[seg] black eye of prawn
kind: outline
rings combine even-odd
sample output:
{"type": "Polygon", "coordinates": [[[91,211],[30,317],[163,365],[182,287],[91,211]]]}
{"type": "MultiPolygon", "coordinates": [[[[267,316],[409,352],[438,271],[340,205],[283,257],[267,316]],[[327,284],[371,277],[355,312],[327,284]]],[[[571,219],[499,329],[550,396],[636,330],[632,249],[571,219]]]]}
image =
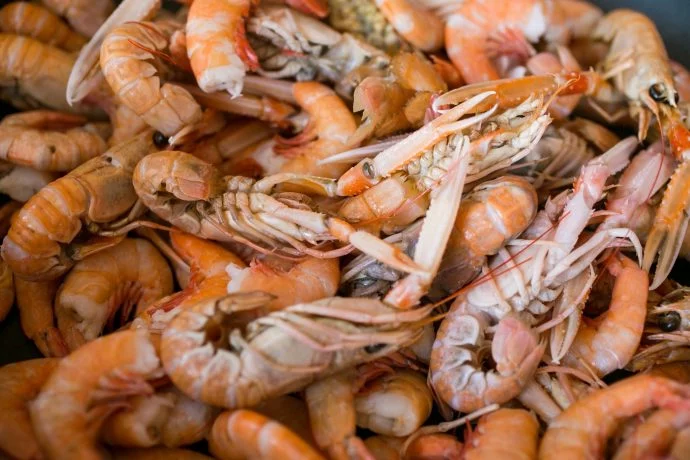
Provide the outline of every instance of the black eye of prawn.
{"type": "Polygon", "coordinates": [[[653,100],[657,102],[663,102],[667,100],[666,94],[665,93],[663,84],[659,83],[654,83],[649,89],[649,93],[653,100]]]}
{"type": "Polygon", "coordinates": [[[674,95],[674,99],[676,104],[678,104],[680,101],[680,96],[678,92],[675,92],[674,95]]]}
{"type": "Polygon", "coordinates": [[[368,345],[364,347],[364,349],[367,353],[372,354],[376,353],[382,349],[387,345],[380,343],[378,344],[368,345]]]}
{"type": "Polygon", "coordinates": [[[661,315],[658,319],[658,325],[661,330],[665,332],[670,332],[678,330],[681,325],[681,317],[679,313],[674,311],[670,311],[661,315]]]}
{"type": "Polygon", "coordinates": [[[364,176],[368,178],[368,179],[372,179],[375,177],[375,173],[373,164],[371,162],[367,161],[362,164],[362,169],[364,176]]]}
{"type": "Polygon", "coordinates": [[[168,145],[168,139],[164,134],[159,131],[155,131],[152,136],[152,140],[155,146],[162,149],[168,145]]]}

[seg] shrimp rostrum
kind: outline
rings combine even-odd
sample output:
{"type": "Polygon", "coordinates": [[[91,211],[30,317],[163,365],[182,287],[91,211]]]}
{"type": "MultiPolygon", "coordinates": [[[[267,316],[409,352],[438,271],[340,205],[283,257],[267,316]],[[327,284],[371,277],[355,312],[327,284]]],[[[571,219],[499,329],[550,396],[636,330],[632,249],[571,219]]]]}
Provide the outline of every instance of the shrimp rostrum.
{"type": "Polygon", "coordinates": [[[120,240],[120,236],[88,238],[88,233],[94,234],[114,229],[116,219],[125,217],[138,200],[132,185],[132,172],[138,161],[148,153],[156,149],[154,139],[159,137],[147,132],[117,146],[98,157],[92,159],[78,167],[65,176],[45,186],[28,201],[17,214],[2,245],[2,257],[17,276],[33,280],[55,279],[71,268],[75,262],[98,249],[111,246],[120,240]],[[88,231],[85,239],[77,238],[84,229],[88,231]]]}
{"type": "Polygon", "coordinates": [[[328,216],[313,209],[308,194],[275,192],[276,186],[285,183],[294,183],[324,195],[334,195],[335,180],[287,173],[277,174],[258,180],[240,176],[220,176],[215,167],[184,152],[166,151],[149,155],[138,164],[134,176],[134,186],[143,204],[160,217],[185,231],[202,237],[220,241],[236,241],[263,252],[275,251],[292,256],[305,254],[317,257],[338,257],[349,251],[348,247],[327,251],[313,247],[318,243],[340,240],[375,256],[393,267],[407,272],[416,270],[415,266],[403,252],[365,231],[357,230],[344,220],[328,216]]]}
{"type": "Polygon", "coordinates": [[[423,334],[419,323],[431,312],[429,307],[402,312],[373,299],[330,298],[307,304],[298,304],[257,319],[248,324],[244,332],[233,325],[233,319],[241,312],[261,307],[272,299],[271,295],[256,291],[205,300],[183,311],[173,319],[163,333],[161,345],[161,357],[166,372],[176,386],[192,398],[214,405],[229,408],[250,407],[270,398],[298,391],[314,381],[352,366],[377,359],[417,340],[423,334]]]}

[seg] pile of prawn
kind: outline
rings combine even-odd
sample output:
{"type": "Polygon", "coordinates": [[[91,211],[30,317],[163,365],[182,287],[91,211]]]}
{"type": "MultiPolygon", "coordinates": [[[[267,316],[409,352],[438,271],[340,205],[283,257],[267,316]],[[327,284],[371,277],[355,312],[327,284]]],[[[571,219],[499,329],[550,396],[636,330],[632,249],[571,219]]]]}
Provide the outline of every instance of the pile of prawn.
{"type": "Polygon", "coordinates": [[[17,318],[40,358],[0,366],[0,456],[20,459],[173,458],[266,459],[685,458],[690,450],[690,288],[672,280],[677,259],[690,259],[690,72],[670,59],[655,24],[643,14],[625,8],[606,13],[584,0],[193,0],[179,1],[175,12],[163,9],[160,0],[44,0],[9,3],[0,8],[0,98],[18,110],[0,120],[0,321],[17,318]]]}

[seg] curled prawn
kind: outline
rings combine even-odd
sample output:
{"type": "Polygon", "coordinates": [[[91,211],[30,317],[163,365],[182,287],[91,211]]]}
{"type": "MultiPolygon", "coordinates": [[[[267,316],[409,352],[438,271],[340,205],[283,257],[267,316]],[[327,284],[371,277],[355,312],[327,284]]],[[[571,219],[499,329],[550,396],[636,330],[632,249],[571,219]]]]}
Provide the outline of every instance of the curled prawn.
{"type": "Polygon", "coordinates": [[[639,346],[643,331],[647,312],[647,299],[649,284],[647,273],[631,260],[619,254],[615,259],[608,263],[607,268],[616,278],[608,310],[590,322],[586,321],[581,324],[573,342],[564,360],[566,364],[576,368],[594,370],[598,376],[604,376],[616,370],[625,367],[632,358],[639,346]],[[588,365],[584,367],[580,360],[588,365]]]}
{"type": "Polygon", "coordinates": [[[422,7],[409,0],[375,0],[376,5],[397,32],[406,40],[416,47],[423,51],[430,52],[440,49],[444,45],[443,22],[440,17],[433,12],[422,7]]]}
{"type": "Polygon", "coordinates": [[[49,358],[24,361],[6,365],[0,368],[0,409],[3,415],[0,421],[0,451],[15,458],[26,459],[40,458],[41,453],[29,415],[28,405],[39,393],[41,388],[59,363],[59,359],[49,358]]]}
{"type": "Polygon", "coordinates": [[[31,419],[41,450],[54,459],[99,458],[101,454],[96,443],[96,439],[100,426],[107,416],[122,406],[126,397],[152,393],[153,389],[145,380],[159,376],[159,361],[153,346],[144,332],[127,330],[114,333],[90,342],[60,361],[57,367],[30,406],[31,419]]]}
{"type": "Polygon", "coordinates": [[[193,125],[202,119],[201,108],[188,91],[180,86],[169,82],[161,83],[168,75],[160,73],[164,66],[152,60],[168,48],[172,25],[147,22],[125,24],[113,29],[103,40],[100,53],[100,65],[106,80],[119,100],[155,129],[171,139],[172,143],[178,142],[179,138],[193,129],[193,125]]]}
{"type": "Polygon", "coordinates": [[[73,170],[68,174],[44,187],[25,204],[14,219],[2,246],[2,257],[19,277],[36,280],[55,279],[66,272],[77,260],[96,250],[110,246],[119,241],[120,237],[93,239],[89,241],[77,243],[73,241],[84,228],[94,229],[103,226],[128,213],[137,200],[132,184],[132,172],[138,161],[151,151],[157,149],[150,131],[114,147],[100,156],[92,159],[73,170]]]}
{"type": "Polygon", "coordinates": [[[347,169],[347,165],[337,164],[326,164],[320,165],[319,161],[348,149],[348,140],[354,133],[357,128],[353,114],[338,95],[330,88],[322,84],[314,82],[298,82],[293,87],[293,94],[298,104],[309,115],[309,121],[306,127],[296,136],[292,138],[278,138],[275,148],[276,153],[289,159],[281,168],[281,172],[313,175],[332,178],[337,178],[347,169]]]}
{"type": "Polygon", "coordinates": [[[99,336],[106,327],[116,327],[127,322],[132,315],[140,312],[153,302],[171,293],[173,287],[171,271],[166,261],[154,246],[146,240],[138,239],[126,239],[116,245],[92,255],[76,263],[65,279],[56,296],[55,309],[58,327],[70,349],[73,350],[99,336]]]}
{"type": "Polygon", "coordinates": [[[86,161],[103,153],[107,148],[105,140],[107,132],[99,132],[98,126],[88,123],[84,117],[51,111],[30,111],[7,116],[0,123],[0,159],[19,165],[28,166],[41,171],[68,172],[86,161]]]}
{"type": "Polygon", "coordinates": [[[651,409],[657,408],[688,412],[690,408],[690,387],[665,378],[643,374],[624,379],[607,388],[596,391],[574,403],[550,423],[542,439],[539,449],[539,460],[571,458],[599,458],[604,456],[608,439],[621,422],[651,409]]]}
{"type": "Polygon", "coordinates": [[[210,451],[216,457],[222,460],[258,459],[265,460],[276,458],[291,460],[321,460],[325,458],[290,430],[281,424],[253,411],[245,410],[238,410],[231,412],[224,412],[220,414],[214,423],[209,439],[210,451]]]}
{"type": "Polygon", "coordinates": [[[75,32],[58,17],[48,10],[38,5],[27,2],[13,2],[5,5],[0,11],[0,32],[10,33],[32,37],[48,45],[57,47],[69,52],[79,50],[87,41],[84,37],[75,32]]]}

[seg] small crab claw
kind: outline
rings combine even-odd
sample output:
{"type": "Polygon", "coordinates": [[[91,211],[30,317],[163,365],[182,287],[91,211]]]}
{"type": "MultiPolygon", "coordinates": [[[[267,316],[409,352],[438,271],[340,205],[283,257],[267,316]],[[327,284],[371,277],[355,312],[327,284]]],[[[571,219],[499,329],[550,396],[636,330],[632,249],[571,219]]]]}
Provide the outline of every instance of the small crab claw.
{"type": "Polygon", "coordinates": [[[381,152],[372,160],[365,159],[343,174],[338,181],[338,195],[343,196],[351,196],[356,195],[373,186],[381,180],[402,167],[426,149],[448,136],[475,125],[491,116],[498,107],[496,103],[488,110],[468,118],[460,119],[464,115],[489,98],[497,94],[493,91],[485,91],[468,99],[454,107],[394,145],[381,152]]]}
{"type": "Polygon", "coordinates": [[[101,45],[108,34],[117,27],[127,22],[136,21],[142,21],[152,18],[161,8],[162,0],[123,0],[97,31],[90,40],[81,50],[73,67],[68,80],[66,94],[66,100],[71,105],[83,99],[102,82],[99,63],[101,45]]]}
{"type": "Polygon", "coordinates": [[[679,253],[688,224],[690,208],[690,160],[684,160],[677,168],[670,180],[661,203],[654,220],[653,226],[648,238],[644,249],[643,268],[649,272],[657,254],[659,256],[650,289],[654,290],[667,278],[679,253]]]}

